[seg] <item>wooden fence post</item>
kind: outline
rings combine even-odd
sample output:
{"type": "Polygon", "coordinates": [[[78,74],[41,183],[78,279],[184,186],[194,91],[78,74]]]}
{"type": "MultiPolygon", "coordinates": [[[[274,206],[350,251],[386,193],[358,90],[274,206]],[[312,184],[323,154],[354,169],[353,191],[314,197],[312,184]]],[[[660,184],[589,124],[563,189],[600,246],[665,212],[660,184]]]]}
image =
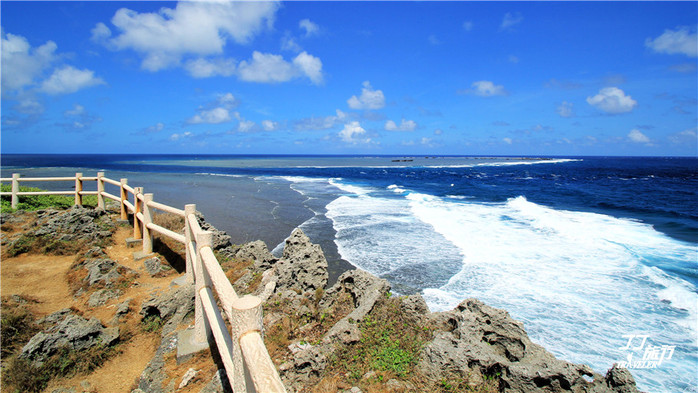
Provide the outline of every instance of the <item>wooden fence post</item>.
{"type": "Polygon", "coordinates": [[[151,232],[147,225],[153,222],[152,209],[148,206],[148,202],[153,201],[153,193],[149,193],[144,195],[143,202],[142,206],[144,219],[143,224],[143,253],[147,255],[152,253],[153,247],[153,240],[151,232]]]}
{"type": "Polygon", "coordinates": [[[208,340],[212,334],[208,319],[205,314],[203,307],[200,293],[203,288],[207,287],[212,289],[211,279],[205,269],[202,256],[201,249],[205,247],[211,247],[212,241],[212,233],[207,231],[202,233],[197,234],[196,239],[197,246],[196,250],[195,289],[195,332],[194,337],[195,341],[200,343],[208,340]]]}
{"type": "Polygon", "coordinates": [[[243,357],[240,345],[240,338],[246,333],[257,331],[261,333],[263,328],[261,299],[257,297],[247,295],[233,300],[231,313],[232,317],[231,324],[231,335],[233,343],[234,381],[230,381],[234,392],[243,392],[247,391],[249,381],[246,381],[246,366],[243,357]]]}
{"type": "Polygon", "coordinates": [[[75,205],[82,206],[82,197],[81,193],[83,190],[82,173],[76,173],[75,176],[75,205]]]}
{"type": "Polygon", "coordinates": [[[189,216],[196,213],[196,204],[186,204],[185,207],[185,227],[186,251],[186,281],[190,283],[194,282],[194,274],[193,265],[195,256],[191,255],[189,244],[194,240],[193,237],[191,227],[189,223],[189,216]]]}
{"type": "Polygon", "coordinates": [[[17,207],[19,202],[19,198],[18,194],[19,190],[19,182],[20,174],[14,173],[12,176],[12,186],[11,207],[14,209],[18,208],[17,207]]]}
{"type": "Polygon", "coordinates": [[[104,197],[102,194],[104,191],[104,182],[103,178],[104,176],[104,172],[98,172],[97,175],[97,200],[98,206],[96,206],[100,209],[105,209],[105,204],[104,197]]]}
{"type": "Polygon", "coordinates": [[[121,220],[128,220],[128,215],[127,208],[124,202],[128,200],[128,193],[124,186],[127,185],[127,180],[126,178],[122,178],[121,180],[120,178],[120,197],[121,201],[120,212],[121,217],[120,215],[121,220]]]}
{"type": "Polygon", "coordinates": [[[134,205],[133,223],[134,227],[133,238],[136,239],[142,239],[142,234],[141,223],[138,217],[138,213],[142,213],[142,203],[138,196],[143,192],[143,187],[134,187],[134,200],[133,207],[134,205]]]}

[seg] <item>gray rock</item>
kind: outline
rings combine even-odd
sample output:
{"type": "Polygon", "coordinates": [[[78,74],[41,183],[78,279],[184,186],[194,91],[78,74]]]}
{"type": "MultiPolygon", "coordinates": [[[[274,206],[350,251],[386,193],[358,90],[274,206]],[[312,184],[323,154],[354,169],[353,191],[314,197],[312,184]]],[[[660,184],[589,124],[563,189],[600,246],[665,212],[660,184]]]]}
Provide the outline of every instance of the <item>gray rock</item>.
{"type": "Polygon", "coordinates": [[[128,269],[110,259],[96,259],[85,262],[85,269],[89,270],[85,280],[90,287],[98,283],[108,286],[122,277],[122,276],[119,272],[119,268],[128,269]]]}
{"type": "Polygon", "coordinates": [[[232,391],[227,375],[224,369],[219,369],[214,375],[211,380],[199,393],[228,393],[232,391]]]}
{"type": "Polygon", "coordinates": [[[236,252],[235,257],[238,259],[246,261],[251,260],[255,262],[255,270],[265,270],[271,268],[277,260],[268,250],[266,245],[263,241],[259,240],[257,241],[248,243],[244,245],[236,252]]]}
{"type": "Polygon", "coordinates": [[[277,290],[292,289],[299,289],[301,293],[312,292],[318,289],[325,289],[328,279],[327,262],[323,253],[319,245],[312,244],[307,236],[303,233],[301,229],[295,229],[291,235],[286,241],[282,257],[275,265],[276,273],[278,277],[277,286],[277,290]]]}
{"type": "Polygon", "coordinates": [[[193,283],[184,286],[171,288],[162,295],[153,295],[147,300],[143,302],[140,312],[143,318],[152,315],[159,316],[165,323],[162,330],[162,336],[167,335],[174,331],[180,323],[182,323],[186,315],[193,312],[195,295],[193,283]]]}
{"type": "Polygon", "coordinates": [[[401,309],[405,312],[412,315],[420,316],[424,316],[429,314],[429,309],[425,301],[421,295],[417,294],[418,295],[411,295],[401,298],[401,309]]]}
{"type": "Polygon", "coordinates": [[[77,206],[75,206],[65,211],[59,211],[48,209],[37,214],[40,219],[40,227],[33,232],[35,236],[49,236],[64,241],[83,241],[92,242],[104,239],[110,237],[115,227],[112,221],[106,216],[104,211],[100,210],[77,206]]]}
{"type": "Polygon", "coordinates": [[[147,272],[152,276],[156,275],[163,272],[167,272],[171,270],[171,267],[162,263],[159,257],[154,257],[148,259],[144,261],[144,265],[147,272]]]}
{"type": "Polygon", "coordinates": [[[164,393],[163,384],[167,377],[164,369],[165,367],[165,355],[176,350],[177,344],[177,333],[173,333],[163,337],[161,342],[157,349],[155,354],[139,377],[138,388],[147,393],[164,393]]]}
{"type": "Polygon", "coordinates": [[[198,222],[200,226],[203,231],[208,231],[212,233],[212,250],[220,250],[232,246],[231,241],[230,243],[231,238],[228,234],[215,228],[215,227],[206,221],[201,213],[197,211],[196,216],[198,222]]]}
{"type": "Polygon", "coordinates": [[[89,298],[87,304],[90,307],[97,307],[105,304],[109,300],[119,297],[122,293],[122,291],[117,289],[101,289],[94,292],[89,298]]]}
{"type": "Polygon", "coordinates": [[[339,277],[337,281],[326,293],[320,303],[320,307],[324,309],[330,308],[336,300],[344,293],[349,294],[354,302],[355,309],[333,326],[324,337],[323,341],[328,343],[338,341],[346,344],[357,341],[361,338],[360,332],[357,325],[373,308],[378,300],[386,295],[390,290],[390,285],[386,280],[378,278],[369,273],[362,270],[357,269],[345,272],[339,277]]]}
{"type": "Polygon", "coordinates": [[[616,363],[610,368],[605,376],[608,387],[619,393],[632,393],[637,391],[635,382],[634,378],[628,369],[618,367],[616,363]]]}
{"type": "Polygon", "coordinates": [[[557,359],[550,353],[529,339],[521,322],[512,319],[506,311],[490,307],[475,299],[467,299],[450,312],[432,314],[431,318],[437,327],[433,340],[424,348],[418,368],[428,377],[435,380],[446,377],[445,370],[461,374],[490,375],[500,374],[500,389],[506,392],[556,392],[575,391],[600,392],[604,391],[623,392],[636,392],[635,386],[628,390],[629,382],[623,373],[610,375],[618,375],[617,381],[626,391],[613,386],[602,376],[594,373],[588,366],[576,365],[557,359]],[[593,377],[593,382],[589,382],[584,377],[593,377]]]}
{"type": "Polygon", "coordinates": [[[185,374],[183,376],[181,382],[178,387],[178,389],[181,389],[188,385],[191,380],[196,376],[198,372],[192,368],[189,368],[185,374]]]}
{"type": "Polygon", "coordinates": [[[97,318],[92,318],[88,320],[80,316],[70,313],[60,322],[57,325],[48,327],[47,329],[34,335],[27,344],[23,347],[19,356],[32,362],[36,365],[40,365],[49,357],[55,353],[61,348],[67,348],[71,350],[80,351],[99,345],[104,346],[108,346],[114,344],[119,339],[119,332],[118,328],[103,328],[100,322],[97,318]]]}
{"type": "Polygon", "coordinates": [[[49,315],[43,318],[38,320],[37,323],[41,325],[47,324],[53,327],[63,320],[69,315],[73,314],[73,311],[69,308],[64,308],[49,315]]]}

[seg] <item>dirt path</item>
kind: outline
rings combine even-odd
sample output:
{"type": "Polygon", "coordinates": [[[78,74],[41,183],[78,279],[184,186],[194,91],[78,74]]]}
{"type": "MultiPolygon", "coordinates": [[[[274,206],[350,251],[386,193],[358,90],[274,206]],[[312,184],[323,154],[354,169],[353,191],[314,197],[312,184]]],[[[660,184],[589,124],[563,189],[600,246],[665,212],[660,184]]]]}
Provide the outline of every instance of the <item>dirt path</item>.
{"type": "MultiPolygon", "coordinates": [[[[128,340],[119,345],[120,354],[107,361],[104,365],[88,375],[77,375],[69,379],[61,378],[52,381],[44,391],[51,392],[58,387],[75,389],[75,391],[127,393],[136,387],[137,379],[153,356],[160,341],[160,334],[144,332],[140,326],[140,316],[138,312],[143,301],[155,292],[160,292],[168,289],[173,279],[180,275],[174,270],[164,277],[151,277],[145,270],[143,260],[134,260],[133,252],[138,250],[126,246],[125,238],[132,236],[132,227],[118,227],[113,237],[113,244],[104,249],[108,256],[118,263],[139,272],[139,276],[131,286],[123,289],[123,294],[100,307],[91,307],[87,306],[88,294],[77,297],[73,297],[67,277],[76,256],[59,256],[24,254],[11,258],[3,258],[0,265],[0,288],[2,297],[15,294],[36,299],[36,303],[31,302],[26,305],[38,317],[42,317],[64,308],[72,307],[81,311],[86,318],[98,317],[104,326],[113,326],[113,318],[118,304],[130,299],[130,312],[119,323],[120,333],[128,340]]],[[[209,352],[207,356],[199,356],[195,364],[177,366],[174,358],[167,361],[175,375],[181,375],[191,366],[206,370],[197,381],[193,386],[188,386],[185,392],[196,387],[200,390],[204,383],[212,376],[215,368],[209,352]]],[[[164,257],[154,254],[164,261],[164,257]]]]}

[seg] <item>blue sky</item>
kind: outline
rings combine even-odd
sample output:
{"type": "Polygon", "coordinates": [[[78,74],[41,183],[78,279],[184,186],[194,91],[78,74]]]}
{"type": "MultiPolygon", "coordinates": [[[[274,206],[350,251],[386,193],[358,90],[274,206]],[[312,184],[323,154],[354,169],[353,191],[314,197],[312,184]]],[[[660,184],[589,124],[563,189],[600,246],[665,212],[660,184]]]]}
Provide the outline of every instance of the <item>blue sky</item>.
{"type": "Polygon", "coordinates": [[[401,154],[532,155],[698,155],[697,120],[698,95],[697,44],[698,2],[393,2],[4,2],[0,3],[2,31],[2,153],[401,154]]]}

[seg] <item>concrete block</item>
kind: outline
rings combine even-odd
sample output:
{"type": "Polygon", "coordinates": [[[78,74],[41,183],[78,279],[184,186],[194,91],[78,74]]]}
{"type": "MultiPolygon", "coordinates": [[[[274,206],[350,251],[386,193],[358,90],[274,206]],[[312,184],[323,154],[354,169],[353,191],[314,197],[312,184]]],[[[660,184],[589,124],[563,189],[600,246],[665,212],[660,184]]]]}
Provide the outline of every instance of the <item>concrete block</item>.
{"type": "Polygon", "coordinates": [[[180,331],[179,330],[177,340],[177,364],[183,363],[191,359],[195,353],[209,348],[210,346],[207,340],[202,343],[196,342],[195,337],[194,327],[190,327],[180,331]]]}

